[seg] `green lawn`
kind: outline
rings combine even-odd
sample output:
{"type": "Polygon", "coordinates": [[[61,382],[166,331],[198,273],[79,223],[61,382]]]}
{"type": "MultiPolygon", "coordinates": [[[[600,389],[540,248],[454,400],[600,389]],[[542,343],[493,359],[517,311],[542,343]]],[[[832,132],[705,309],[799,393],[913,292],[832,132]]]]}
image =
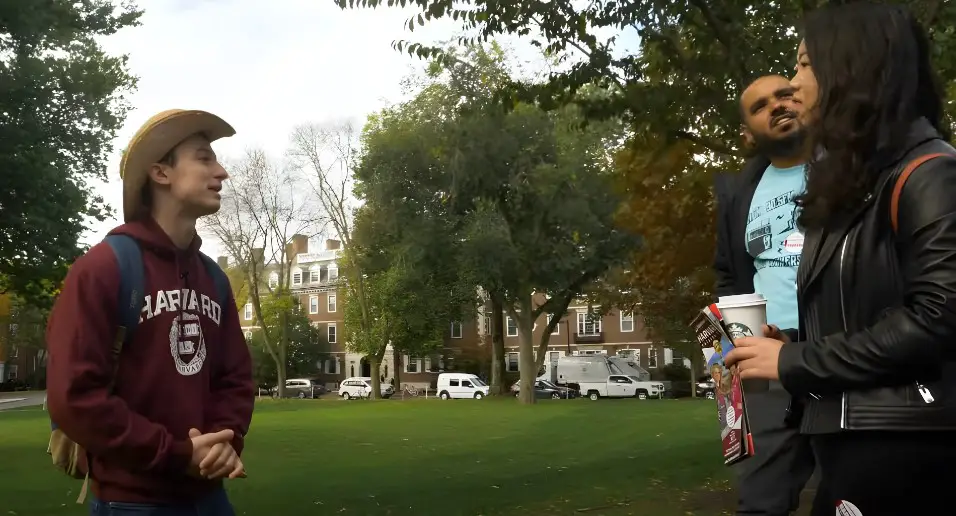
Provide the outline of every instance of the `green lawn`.
{"type": "MultiPolygon", "coordinates": [[[[265,402],[258,406],[243,458],[250,478],[231,482],[228,487],[239,514],[262,516],[279,514],[428,515],[491,515],[528,516],[577,514],[666,516],[727,514],[735,499],[730,491],[728,470],[721,463],[714,401],[672,400],[544,401],[533,407],[520,406],[512,399],[497,400],[347,402],[336,400],[265,402]]],[[[54,470],[45,452],[49,426],[44,412],[36,410],[0,411],[0,515],[79,515],[87,513],[74,503],[79,484],[54,470]]]]}

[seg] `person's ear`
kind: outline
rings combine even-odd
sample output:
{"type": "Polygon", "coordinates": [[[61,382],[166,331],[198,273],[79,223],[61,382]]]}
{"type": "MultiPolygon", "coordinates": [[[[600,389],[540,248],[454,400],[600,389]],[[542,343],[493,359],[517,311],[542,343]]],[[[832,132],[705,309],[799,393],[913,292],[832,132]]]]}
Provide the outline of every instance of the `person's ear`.
{"type": "Polygon", "coordinates": [[[754,148],[755,144],[755,140],[753,135],[751,131],[745,125],[741,125],[741,136],[743,140],[745,146],[749,149],[754,148]]]}
{"type": "Polygon", "coordinates": [[[155,164],[151,165],[148,171],[149,178],[158,184],[165,185],[170,184],[169,172],[170,168],[167,166],[156,162],[155,164]]]}

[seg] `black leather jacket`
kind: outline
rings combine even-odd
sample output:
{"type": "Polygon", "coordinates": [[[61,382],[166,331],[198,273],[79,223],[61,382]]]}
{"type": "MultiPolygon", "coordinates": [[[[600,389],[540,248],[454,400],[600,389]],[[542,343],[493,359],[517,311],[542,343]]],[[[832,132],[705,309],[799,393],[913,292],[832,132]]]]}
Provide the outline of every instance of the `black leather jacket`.
{"type": "Polygon", "coordinates": [[[797,341],[783,346],[778,360],[782,385],[797,399],[805,401],[801,427],[804,433],[827,433],[851,430],[923,431],[956,430],[956,204],[956,151],[924,119],[913,123],[905,152],[886,165],[874,191],[861,206],[825,231],[807,231],[797,282],[801,325],[797,341]],[[912,174],[903,188],[898,210],[899,231],[894,235],[890,221],[890,201],[895,183],[906,164],[919,156],[940,152],[955,155],[931,159],[912,174]]]}

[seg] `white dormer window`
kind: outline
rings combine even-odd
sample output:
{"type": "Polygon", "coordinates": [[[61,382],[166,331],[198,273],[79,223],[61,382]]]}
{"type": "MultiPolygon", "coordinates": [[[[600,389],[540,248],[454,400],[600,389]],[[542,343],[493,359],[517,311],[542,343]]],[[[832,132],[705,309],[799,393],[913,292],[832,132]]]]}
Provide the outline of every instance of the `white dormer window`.
{"type": "Polygon", "coordinates": [[[278,273],[274,272],[273,272],[269,274],[268,282],[268,286],[271,288],[275,288],[278,286],[279,278],[278,273]]]}
{"type": "Polygon", "coordinates": [[[308,280],[312,283],[316,283],[319,282],[319,272],[321,272],[317,269],[314,269],[310,270],[310,280],[308,280]]]}
{"type": "Polygon", "coordinates": [[[300,269],[296,269],[293,273],[292,277],[292,281],[293,285],[301,285],[302,283],[302,272],[300,269]]]}
{"type": "Polygon", "coordinates": [[[328,277],[330,281],[333,280],[337,279],[338,275],[338,270],[337,265],[333,263],[329,265],[328,270],[328,277]]]}

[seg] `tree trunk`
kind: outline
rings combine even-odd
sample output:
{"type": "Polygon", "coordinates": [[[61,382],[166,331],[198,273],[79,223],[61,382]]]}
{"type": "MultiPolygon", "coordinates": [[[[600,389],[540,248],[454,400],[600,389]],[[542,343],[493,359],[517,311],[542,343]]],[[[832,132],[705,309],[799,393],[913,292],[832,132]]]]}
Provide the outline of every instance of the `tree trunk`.
{"type": "Polygon", "coordinates": [[[509,309],[509,314],[514,318],[518,325],[519,337],[519,360],[520,382],[519,401],[523,404],[534,404],[536,400],[534,389],[534,383],[538,371],[535,358],[533,338],[533,325],[530,295],[527,303],[521,303],[521,310],[519,314],[509,309]]]}
{"type": "Polygon", "coordinates": [[[280,399],[284,398],[285,394],[285,386],[287,375],[288,356],[287,355],[289,335],[288,332],[288,319],[287,315],[284,311],[279,314],[279,338],[276,344],[277,352],[277,394],[280,399]]]}
{"type": "Polygon", "coordinates": [[[697,379],[700,375],[700,362],[703,358],[700,352],[696,353],[691,353],[690,358],[691,363],[690,380],[691,394],[693,398],[697,398],[697,379]]]}
{"type": "Polygon", "coordinates": [[[284,398],[285,393],[286,375],[286,370],[285,366],[286,358],[286,351],[284,347],[280,345],[276,355],[272,355],[276,364],[277,378],[277,395],[280,399],[284,398]]]}
{"type": "Polygon", "coordinates": [[[382,344],[376,353],[367,355],[366,358],[369,361],[372,390],[370,394],[370,399],[382,399],[381,382],[380,378],[381,372],[381,366],[387,346],[388,342],[382,344]]]}
{"type": "Polygon", "coordinates": [[[498,296],[493,295],[491,303],[492,312],[491,321],[492,351],[491,376],[490,394],[494,396],[497,395],[504,395],[507,391],[507,387],[504,383],[505,364],[504,341],[503,323],[504,317],[504,311],[502,303],[498,296]]]}
{"type": "Polygon", "coordinates": [[[393,377],[395,381],[394,386],[396,392],[402,389],[401,382],[401,376],[403,369],[403,358],[401,352],[393,348],[393,377]]]}
{"type": "Polygon", "coordinates": [[[381,364],[380,359],[376,356],[370,355],[366,357],[369,362],[370,367],[371,385],[371,391],[369,395],[369,399],[381,399],[381,387],[380,374],[381,364]]]}

